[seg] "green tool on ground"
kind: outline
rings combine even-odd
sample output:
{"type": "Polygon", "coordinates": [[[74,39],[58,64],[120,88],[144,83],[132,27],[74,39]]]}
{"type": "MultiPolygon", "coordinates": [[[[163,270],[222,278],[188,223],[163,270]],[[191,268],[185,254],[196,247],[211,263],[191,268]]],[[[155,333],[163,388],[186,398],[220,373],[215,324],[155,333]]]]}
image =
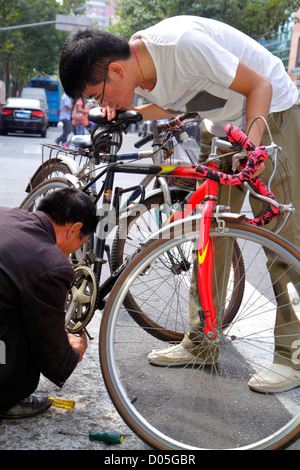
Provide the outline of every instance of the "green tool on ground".
{"type": "Polygon", "coordinates": [[[102,433],[90,432],[89,435],[89,439],[92,441],[101,441],[110,444],[120,444],[122,443],[124,438],[123,435],[122,435],[115,433],[102,433]]]}
{"type": "MultiPolygon", "coordinates": [[[[98,441],[105,442],[105,443],[113,445],[122,443],[124,438],[124,435],[116,433],[106,432],[90,432],[88,435],[90,440],[93,441],[98,441]]],[[[72,433],[67,432],[63,431],[59,431],[60,434],[78,436],[86,436],[86,434],[72,433]]]]}

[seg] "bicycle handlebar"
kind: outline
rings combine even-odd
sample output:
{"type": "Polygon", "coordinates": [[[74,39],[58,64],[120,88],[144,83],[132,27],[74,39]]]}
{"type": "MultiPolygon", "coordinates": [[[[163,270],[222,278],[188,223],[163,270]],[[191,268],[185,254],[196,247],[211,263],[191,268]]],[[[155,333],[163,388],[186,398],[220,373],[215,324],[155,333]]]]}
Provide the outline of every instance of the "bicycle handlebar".
{"type": "MultiPolygon", "coordinates": [[[[174,127],[182,125],[184,121],[191,119],[195,119],[198,115],[198,113],[186,113],[178,116],[170,120],[166,123],[161,123],[156,125],[158,132],[159,132],[174,128],[174,127]]],[[[153,140],[153,132],[151,132],[134,144],[135,148],[139,148],[152,140],[153,140]]]]}
{"type": "MultiPolygon", "coordinates": [[[[276,146],[272,145],[267,147],[263,146],[255,147],[248,137],[236,126],[232,124],[228,124],[225,128],[230,144],[240,144],[246,151],[248,158],[244,169],[239,173],[232,175],[218,171],[201,164],[196,167],[196,171],[200,173],[204,177],[218,182],[225,185],[237,185],[251,180],[251,184],[255,187],[261,195],[273,200],[277,203],[277,201],[273,193],[269,191],[266,184],[259,178],[253,176],[260,165],[266,161],[270,153],[273,153],[276,146]]],[[[262,226],[268,224],[272,219],[282,215],[278,208],[270,204],[269,204],[265,214],[258,218],[248,220],[247,222],[256,225],[262,226]]]]}

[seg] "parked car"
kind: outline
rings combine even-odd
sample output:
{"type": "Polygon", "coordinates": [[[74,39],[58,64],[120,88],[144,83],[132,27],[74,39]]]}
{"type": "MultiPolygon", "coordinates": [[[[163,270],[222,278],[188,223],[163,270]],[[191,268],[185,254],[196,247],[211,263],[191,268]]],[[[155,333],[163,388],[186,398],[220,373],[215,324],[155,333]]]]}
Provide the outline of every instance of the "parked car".
{"type": "Polygon", "coordinates": [[[36,88],[27,87],[23,88],[20,96],[21,98],[32,99],[37,99],[41,101],[41,105],[46,108],[47,113],[49,113],[49,108],[47,100],[46,91],[42,88],[36,88]]]}
{"type": "Polygon", "coordinates": [[[3,136],[10,132],[16,132],[40,134],[42,137],[46,137],[49,119],[46,106],[42,104],[40,100],[35,99],[15,98],[8,98],[6,104],[2,106],[1,113],[1,132],[3,136]]]}

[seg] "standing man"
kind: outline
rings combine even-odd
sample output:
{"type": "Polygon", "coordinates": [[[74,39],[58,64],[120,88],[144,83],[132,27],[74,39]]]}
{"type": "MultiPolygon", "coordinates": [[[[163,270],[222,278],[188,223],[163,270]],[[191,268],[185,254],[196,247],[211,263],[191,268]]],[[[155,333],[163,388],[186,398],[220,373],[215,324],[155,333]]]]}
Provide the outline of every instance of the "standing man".
{"type": "Polygon", "coordinates": [[[0,208],[0,282],[2,293],[0,300],[0,340],[5,346],[6,356],[5,363],[0,363],[0,418],[19,418],[33,416],[47,410],[51,404],[51,400],[32,395],[38,384],[41,373],[60,388],[82,359],[87,346],[86,335],[76,336],[65,332],[65,306],[66,296],[72,282],[74,274],[73,268],[68,259],[69,254],[77,250],[87,239],[89,234],[95,230],[98,220],[95,206],[87,195],[74,189],[69,188],[50,193],[41,202],[36,212],[28,213],[21,209],[0,208]]]}
{"type": "Polygon", "coordinates": [[[71,132],[72,128],[71,117],[72,108],[73,108],[71,99],[65,92],[62,96],[61,100],[60,113],[60,121],[62,122],[63,126],[63,131],[61,135],[57,138],[55,142],[59,145],[62,144],[62,145],[67,144],[68,137],[71,132]]]}
{"type": "MultiPolygon", "coordinates": [[[[278,170],[272,183],[272,190],[279,201],[287,203],[292,202],[298,214],[300,210],[299,176],[300,172],[300,108],[296,103],[298,94],[280,59],[276,57],[254,40],[230,26],[211,19],[191,16],[181,16],[167,19],[149,28],[135,33],[129,41],[105,32],[91,29],[78,31],[68,38],[62,50],[60,62],[60,77],[65,90],[73,97],[82,96],[95,98],[103,106],[103,114],[112,120],[117,110],[133,109],[132,104],[135,91],[148,99],[150,103],[135,109],[143,114],[143,120],[164,119],[183,112],[198,112],[202,120],[200,156],[208,155],[212,136],[226,137],[224,127],[229,123],[234,123],[248,134],[251,141],[257,146],[269,143],[269,137],[265,130],[264,119],[268,121],[275,143],[283,149],[279,156],[278,170]]],[[[286,389],[287,384],[293,388],[300,385],[300,365],[296,371],[291,360],[293,341],[286,330],[275,346],[274,361],[267,374],[253,377],[249,383],[250,389],[266,392],[282,391],[286,389]]],[[[171,364],[203,363],[199,345],[193,340],[199,335],[199,305],[192,289],[190,308],[190,318],[191,328],[180,345],[170,347],[163,351],[153,351],[148,357],[152,364],[171,364]]],[[[280,234],[300,249],[300,218],[292,215],[280,234]]],[[[230,205],[233,211],[240,211],[245,194],[241,187],[232,187],[230,205]]],[[[268,161],[257,170],[267,182],[272,169],[272,162],[268,161]]],[[[252,209],[256,218],[262,210],[260,202],[251,197],[252,209]]],[[[227,205],[228,188],[221,187],[219,203],[227,205]]],[[[277,326],[287,323],[283,313],[278,309],[277,326]]],[[[280,280],[280,267],[274,264],[272,271],[280,280]]],[[[293,339],[300,337],[299,327],[293,326],[293,339]]],[[[293,325],[294,311],[290,306],[290,324],[293,325]]],[[[282,283],[277,294],[286,291],[286,286],[282,283]]],[[[276,221],[268,227],[275,229],[276,221]]],[[[300,325],[296,318],[294,325],[300,325]]]]}

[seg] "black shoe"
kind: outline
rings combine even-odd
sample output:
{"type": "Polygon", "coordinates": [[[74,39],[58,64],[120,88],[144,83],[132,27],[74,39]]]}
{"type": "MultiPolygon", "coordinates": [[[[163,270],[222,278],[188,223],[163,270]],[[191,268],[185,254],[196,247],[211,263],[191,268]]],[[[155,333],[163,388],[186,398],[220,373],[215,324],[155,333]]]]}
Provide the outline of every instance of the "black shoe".
{"type": "Polygon", "coordinates": [[[0,418],[10,419],[31,417],[39,414],[47,410],[52,405],[52,401],[47,398],[38,397],[31,395],[23,400],[19,402],[19,403],[0,415],[0,418]]]}

